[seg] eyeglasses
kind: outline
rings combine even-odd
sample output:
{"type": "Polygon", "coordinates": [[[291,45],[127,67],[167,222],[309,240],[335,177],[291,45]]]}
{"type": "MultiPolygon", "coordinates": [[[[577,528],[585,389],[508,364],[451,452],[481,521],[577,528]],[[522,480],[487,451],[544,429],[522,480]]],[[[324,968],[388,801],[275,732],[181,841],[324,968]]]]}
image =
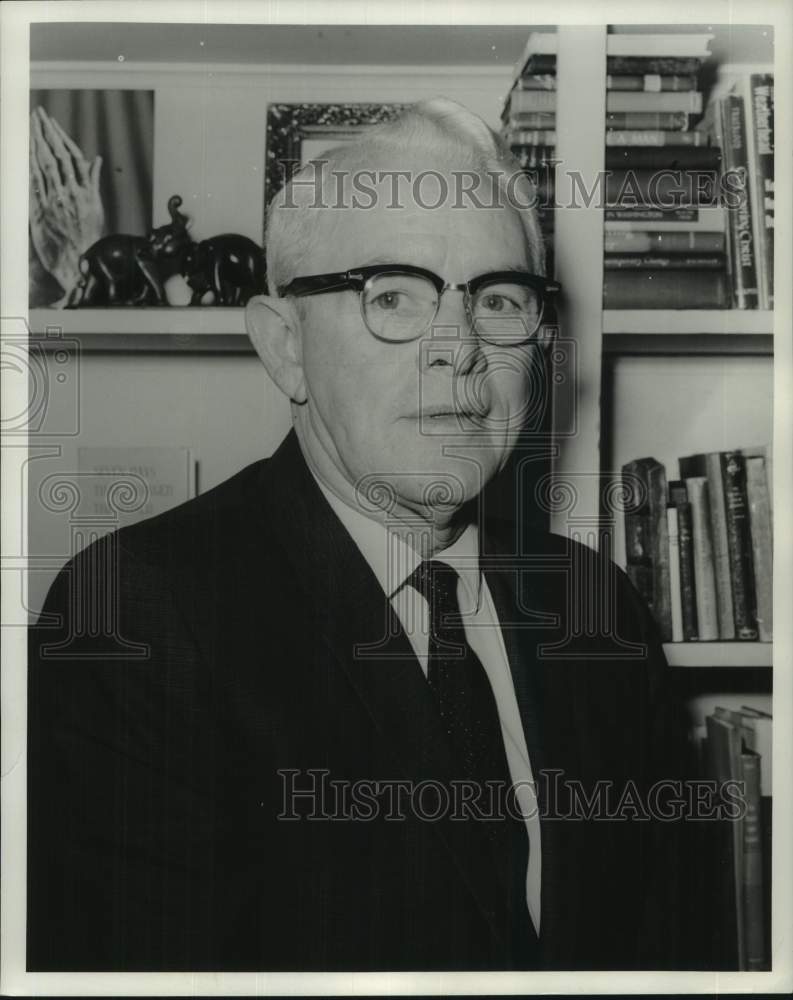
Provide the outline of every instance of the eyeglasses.
{"type": "Polygon", "coordinates": [[[460,284],[449,284],[432,271],[412,265],[394,264],[378,264],[341,272],[299,277],[278,289],[280,295],[300,297],[349,290],[358,291],[362,316],[367,329],[377,338],[391,342],[406,342],[420,338],[430,327],[438,314],[442,294],[448,290],[463,291],[469,319],[477,336],[486,343],[512,347],[526,344],[533,340],[541,326],[547,303],[561,288],[560,283],[527,272],[507,270],[486,273],[460,284]]]}

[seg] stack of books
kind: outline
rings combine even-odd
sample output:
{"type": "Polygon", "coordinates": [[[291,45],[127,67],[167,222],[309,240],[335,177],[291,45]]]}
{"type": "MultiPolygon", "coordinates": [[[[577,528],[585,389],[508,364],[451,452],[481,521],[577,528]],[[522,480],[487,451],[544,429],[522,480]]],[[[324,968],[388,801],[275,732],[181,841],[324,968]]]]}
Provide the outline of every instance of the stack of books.
{"type": "Polygon", "coordinates": [[[546,250],[546,273],[553,274],[553,209],[556,100],[556,33],[533,32],[530,36],[515,70],[511,89],[505,100],[501,117],[503,138],[537,188],[537,210],[546,250]]]}
{"type": "Polygon", "coordinates": [[[772,715],[743,705],[739,711],[716,707],[694,734],[700,739],[702,772],[720,788],[726,830],[724,877],[718,891],[723,914],[726,918],[727,959],[740,971],[763,971],[771,968],[771,819],[772,787],[772,715]]]}
{"type": "Polygon", "coordinates": [[[732,281],[730,306],[740,309],[772,309],[774,298],[773,280],[774,214],[774,77],[772,73],[747,73],[724,66],[703,118],[696,131],[723,150],[720,180],[723,201],[727,210],[728,248],[732,281]]]}
{"type": "Polygon", "coordinates": [[[688,456],[679,459],[679,479],[667,483],[666,468],[654,458],[642,458],[622,466],[623,489],[628,500],[625,507],[626,572],[654,615],[663,641],[772,641],[772,503],[770,455],[764,446],[688,456]]]}
{"type": "Polygon", "coordinates": [[[722,153],[707,133],[693,129],[704,109],[699,75],[708,56],[709,35],[610,35],[609,52],[618,44],[625,51],[619,56],[609,54],[606,103],[606,202],[604,258],[604,308],[722,308],[730,303],[724,212],[720,205],[718,182],[722,153]]]}

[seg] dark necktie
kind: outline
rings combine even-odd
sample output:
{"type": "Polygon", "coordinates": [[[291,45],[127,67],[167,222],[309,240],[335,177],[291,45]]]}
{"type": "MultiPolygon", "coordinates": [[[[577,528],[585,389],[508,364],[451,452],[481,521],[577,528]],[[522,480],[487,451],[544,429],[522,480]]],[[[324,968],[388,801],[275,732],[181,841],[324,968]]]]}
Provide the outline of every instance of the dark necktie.
{"type": "Polygon", "coordinates": [[[457,598],[458,573],[441,561],[423,561],[408,580],[427,601],[429,609],[429,650],[427,680],[436,698],[443,723],[456,757],[468,779],[480,782],[489,780],[499,782],[503,792],[511,782],[497,708],[491,685],[483,666],[466,639],[457,598]]]}
{"type": "Polygon", "coordinates": [[[423,561],[407,581],[426,598],[429,609],[429,639],[427,681],[437,700],[440,715],[454,754],[466,778],[484,788],[484,782],[496,782],[478,799],[484,813],[495,807],[503,818],[483,823],[493,852],[495,867],[504,883],[507,903],[512,914],[511,945],[514,961],[519,965],[533,962],[537,941],[526,905],[526,876],[528,857],[528,837],[524,820],[513,811],[515,807],[509,794],[511,780],[495,697],[485,669],[466,639],[457,597],[458,573],[442,561],[423,561]]]}

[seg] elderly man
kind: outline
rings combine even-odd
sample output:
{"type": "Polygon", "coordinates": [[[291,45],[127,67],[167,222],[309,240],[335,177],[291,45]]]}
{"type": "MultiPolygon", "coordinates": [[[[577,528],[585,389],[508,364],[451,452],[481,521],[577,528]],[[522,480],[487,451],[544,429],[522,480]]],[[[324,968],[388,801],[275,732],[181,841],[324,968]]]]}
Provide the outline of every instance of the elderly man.
{"type": "Polygon", "coordinates": [[[248,305],[249,336],[274,382],[291,400],[293,429],[276,453],[192,502],[121,532],[79,554],[55,582],[32,640],[30,701],[29,968],[44,970],[398,970],[675,967],[682,865],[672,855],[674,825],[655,823],[642,799],[657,779],[676,777],[680,724],[665,699],[663,655],[648,615],[623,575],[588,549],[537,531],[518,553],[487,520],[479,494],[506,464],[532,402],[549,330],[543,322],[554,284],[544,277],[541,240],[525,180],[480,119],[440,99],[417,107],[296,176],[269,211],[267,244],[270,293],[248,305]],[[91,634],[72,625],[93,592],[115,580],[91,634]]]}

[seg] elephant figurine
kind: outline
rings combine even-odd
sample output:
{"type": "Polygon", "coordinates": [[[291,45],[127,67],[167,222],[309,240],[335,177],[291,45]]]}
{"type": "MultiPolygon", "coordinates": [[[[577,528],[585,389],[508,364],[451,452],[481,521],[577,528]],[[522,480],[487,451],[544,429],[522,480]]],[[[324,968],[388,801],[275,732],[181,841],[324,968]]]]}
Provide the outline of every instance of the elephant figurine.
{"type": "Polygon", "coordinates": [[[97,241],[82,254],[79,261],[80,277],[65,303],[65,308],[120,306],[165,305],[166,299],[156,260],[147,238],[123,234],[116,234],[104,237],[97,241]]]}

